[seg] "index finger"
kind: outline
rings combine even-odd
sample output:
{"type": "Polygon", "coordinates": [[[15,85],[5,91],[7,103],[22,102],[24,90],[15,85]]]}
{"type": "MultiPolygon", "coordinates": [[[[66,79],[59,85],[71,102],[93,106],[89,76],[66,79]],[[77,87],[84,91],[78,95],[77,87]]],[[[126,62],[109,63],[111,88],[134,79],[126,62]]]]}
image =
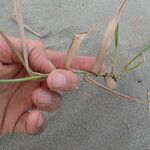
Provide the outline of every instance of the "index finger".
{"type": "MultiPolygon", "coordinates": [[[[95,59],[94,57],[86,56],[75,56],[75,57],[72,62],[70,67],[73,69],[81,70],[83,71],[87,71],[91,72],[92,70],[93,64],[94,66],[95,59]]],[[[50,60],[54,65],[57,69],[65,69],[65,61],[66,53],[64,52],[59,52],[51,50],[46,49],[48,50],[46,50],[47,54],[47,55],[50,60]]],[[[105,65],[103,64],[101,71],[102,72],[106,71],[105,70],[105,65]]]]}

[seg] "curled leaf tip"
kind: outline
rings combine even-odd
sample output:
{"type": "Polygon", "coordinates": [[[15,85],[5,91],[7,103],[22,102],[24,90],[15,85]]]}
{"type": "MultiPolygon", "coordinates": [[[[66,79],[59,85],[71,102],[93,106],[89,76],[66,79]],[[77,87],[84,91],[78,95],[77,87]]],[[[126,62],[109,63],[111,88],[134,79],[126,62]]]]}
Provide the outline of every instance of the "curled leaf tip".
{"type": "Polygon", "coordinates": [[[79,47],[85,37],[90,33],[95,30],[95,26],[93,24],[93,26],[88,32],[76,33],[74,34],[69,50],[67,52],[65,62],[65,67],[68,69],[70,69],[70,66],[73,59],[75,55],[76,51],[79,47]]]}

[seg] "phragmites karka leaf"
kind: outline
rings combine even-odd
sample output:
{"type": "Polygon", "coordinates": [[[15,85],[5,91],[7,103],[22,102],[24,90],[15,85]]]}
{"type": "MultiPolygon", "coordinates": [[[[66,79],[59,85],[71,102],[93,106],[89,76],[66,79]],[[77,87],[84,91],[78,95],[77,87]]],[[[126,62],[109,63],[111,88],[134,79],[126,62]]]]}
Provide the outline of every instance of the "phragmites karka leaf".
{"type": "Polygon", "coordinates": [[[70,66],[73,59],[75,55],[76,51],[79,47],[85,37],[96,28],[95,27],[94,25],[88,32],[79,33],[75,33],[72,40],[69,50],[67,52],[65,62],[65,67],[68,69],[70,69],[70,66]]]}
{"type": "Polygon", "coordinates": [[[20,2],[19,0],[14,0],[14,10],[16,19],[18,23],[19,28],[21,36],[22,44],[23,51],[23,55],[25,63],[25,67],[28,73],[30,74],[32,71],[30,67],[29,68],[28,57],[28,53],[27,44],[26,40],[24,27],[22,15],[21,11],[20,2]]]}
{"type": "MultiPolygon", "coordinates": [[[[46,35],[42,35],[37,32],[28,26],[29,25],[24,24],[24,28],[28,31],[37,36],[41,38],[42,38],[46,35]]],[[[17,21],[16,17],[11,17],[12,20],[16,23],[17,23],[17,21]]]]}
{"type": "Polygon", "coordinates": [[[14,46],[4,33],[1,31],[0,32],[1,36],[2,36],[8,45],[18,57],[20,61],[21,61],[24,66],[25,66],[24,59],[22,55],[14,46]]]}
{"type": "Polygon", "coordinates": [[[121,14],[123,7],[125,4],[126,0],[122,0],[122,2],[118,10],[112,19],[109,23],[108,26],[107,26],[105,31],[104,34],[102,41],[100,45],[100,48],[97,55],[95,63],[92,70],[94,74],[95,73],[97,75],[101,74],[100,73],[101,68],[103,64],[104,59],[106,52],[106,51],[110,44],[113,37],[113,35],[118,24],[121,14]]]}
{"type": "Polygon", "coordinates": [[[110,92],[123,98],[135,101],[139,103],[144,104],[150,103],[150,100],[141,99],[137,97],[132,97],[121,93],[117,91],[111,89],[98,82],[97,82],[91,78],[87,76],[86,76],[82,79],[85,79],[83,80],[90,84],[94,86],[100,87],[110,92]]]}

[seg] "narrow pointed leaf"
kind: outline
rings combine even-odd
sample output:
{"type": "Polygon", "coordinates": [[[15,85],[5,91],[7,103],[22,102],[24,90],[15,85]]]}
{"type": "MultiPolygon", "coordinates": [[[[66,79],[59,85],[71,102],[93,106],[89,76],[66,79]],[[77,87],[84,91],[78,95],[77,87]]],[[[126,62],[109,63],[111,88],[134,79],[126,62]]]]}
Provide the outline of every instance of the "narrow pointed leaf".
{"type": "MultiPolygon", "coordinates": [[[[125,72],[130,72],[134,70],[143,64],[145,59],[143,55],[143,53],[149,50],[150,50],[150,45],[149,45],[144,48],[130,60],[128,61],[129,56],[129,52],[128,51],[128,56],[126,61],[125,64],[124,66],[123,64],[123,68],[120,75],[117,77],[117,80],[119,80],[123,78],[123,76],[127,73],[125,72]],[[134,65],[133,64],[137,61],[139,62],[134,65]],[[130,67],[131,66],[133,67],[130,67]]],[[[129,50],[130,52],[130,49],[129,50]]]]}
{"type": "Polygon", "coordinates": [[[104,59],[107,49],[109,46],[113,37],[113,35],[114,33],[120,18],[123,7],[126,1],[127,0],[122,0],[122,2],[118,10],[112,19],[109,23],[108,26],[107,26],[105,31],[104,34],[102,41],[100,45],[100,48],[97,55],[95,63],[93,67],[93,72],[98,75],[100,74],[100,71],[103,64],[104,59]]]}
{"type": "Polygon", "coordinates": [[[145,60],[144,56],[142,56],[142,57],[138,63],[131,67],[128,66],[125,71],[130,72],[134,70],[143,64],[145,60]]]}
{"type": "Polygon", "coordinates": [[[100,87],[114,94],[127,99],[135,101],[142,104],[146,103],[150,103],[150,100],[148,100],[140,99],[136,97],[132,97],[121,93],[110,89],[102,84],[98,82],[87,76],[86,76],[82,79],[85,79],[83,80],[90,84],[94,86],[100,87]]]}
{"type": "Polygon", "coordinates": [[[117,28],[115,30],[115,47],[117,50],[118,46],[119,36],[119,24],[118,22],[117,28]]]}
{"type": "Polygon", "coordinates": [[[25,66],[24,57],[22,55],[14,46],[4,33],[1,31],[0,32],[0,33],[8,45],[18,57],[19,59],[22,63],[25,68],[25,66]]]}
{"type": "MultiPolygon", "coordinates": [[[[31,28],[25,24],[24,23],[24,28],[28,31],[37,36],[41,38],[43,38],[43,35],[42,35],[35,31],[31,28]]],[[[11,17],[12,20],[16,23],[17,23],[17,21],[15,17],[11,17]]]]}
{"type": "Polygon", "coordinates": [[[127,65],[130,65],[131,64],[140,57],[141,57],[142,53],[146,52],[146,51],[150,50],[150,45],[148,45],[148,46],[141,50],[142,51],[138,53],[134,58],[129,61],[127,65]]]}
{"type": "Polygon", "coordinates": [[[30,73],[32,72],[31,68],[29,67],[28,58],[28,53],[27,44],[26,40],[24,27],[22,15],[20,4],[20,1],[18,0],[14,0],[14,8],[16,19],[17,20],[20,32],[22,41],[23,54],[26,68],[27,72],[30,73]]]}
{"type": "MultiPolygon", "coordinates": [[[[11,42],[4,33],[0,30],[0,34],[4,39],[7,44],[11,49],[17,56],[20,61],[25,68],[26,68],[26,66],[23,55],[19,52],[19,51],[11,42]]],[[[32,75],[45,76],[46,74],[35,72],[33,70],[32,75]]]]}
{"type": "Polygon", "coordinates": [[[119,24],[118,22],[117,28],[115,30],[115,48],[113,50],[111,60],[111,73],[114,74],[114,71],[117,61],[118,48],[119,34],[119,24]]]}

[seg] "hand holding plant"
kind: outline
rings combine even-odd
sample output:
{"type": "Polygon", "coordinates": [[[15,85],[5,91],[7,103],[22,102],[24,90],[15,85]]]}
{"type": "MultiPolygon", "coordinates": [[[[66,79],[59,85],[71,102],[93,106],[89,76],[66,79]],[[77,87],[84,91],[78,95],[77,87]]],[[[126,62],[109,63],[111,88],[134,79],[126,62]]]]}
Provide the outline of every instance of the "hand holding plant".
{"type": "MultiPolygon", "coordinates": [[[[61,53],[44,49],[42,43],[38,41],[27,40],[28,51],[29,55],[28,60],[29,60],[29,64],[32,70],[40,73],[47,74],[47,79],[43,81],[36,81],[32,80],[27,82],[23,82],[11,83],[0,84],[0,133],[23,133],[36,134],[42,132],[46,124],[46,120],[42,114],[40,110],[49,112],[53,112],[59,108],[61,104],[61,97],[59,93],[61,91],[69,91],[75,89],[77,85],[77,81],[76,76],[73,72],[64,69],[64,63],[65,53],[61,53]],[[54,67],[56,65],[57,69],[54,67]]],[[[16,55],[11,49],[2,36],[0,36],[0,79],[10,79],[15,81],[16,78],[23,79],[29,75],[26,70],[16,55]]],[[[92,64],[94,64],[94,58],[89,57],[77,56],[72,64],[72,68],[80,70],[91,71],[92,67],[92,64]]],[[[14,46],[15,48],[20,50],[20,53],[22,53],[21,48],[21,40],[13,37],[8,37],[8,38],[14,46]]]]}

